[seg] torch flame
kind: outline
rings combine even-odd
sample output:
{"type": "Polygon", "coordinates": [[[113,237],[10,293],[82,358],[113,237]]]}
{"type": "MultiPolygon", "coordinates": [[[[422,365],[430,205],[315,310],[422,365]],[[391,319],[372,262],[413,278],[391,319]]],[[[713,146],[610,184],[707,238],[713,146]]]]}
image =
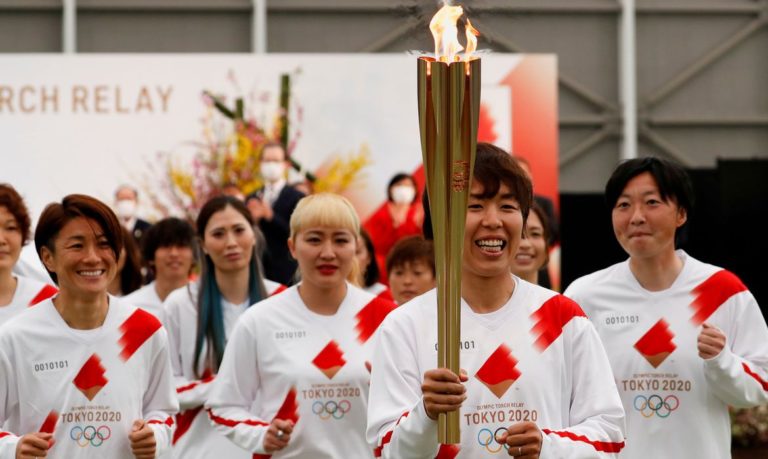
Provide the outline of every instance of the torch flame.
{"type": "Polygon", "coordinates": [[[480,35],[478,31],[472,26],[468,18],[467,17],[465,28],[465,33],[467,41],[466,49],[464,55],[464,60],[469,61],[477,48],[477,39],[476,37],[480,35]]]}
{"type": "Polygon", "coordinates": [[[454,62],[458,53],[463,49],[458,40],[458,34],[457,21],[463,14],[463,8],[460,6],[452,6],[445,4],[433,17],[429,26],[435,42],[435,58],[440,61],[445,62],[454,62]]]}

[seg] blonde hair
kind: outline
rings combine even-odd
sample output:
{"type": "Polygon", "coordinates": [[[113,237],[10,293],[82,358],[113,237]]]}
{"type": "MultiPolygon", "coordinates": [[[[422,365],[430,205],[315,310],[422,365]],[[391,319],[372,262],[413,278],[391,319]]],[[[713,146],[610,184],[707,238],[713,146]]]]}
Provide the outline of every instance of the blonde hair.
{"type": "MultiPolygon", "coordinates": [[[[350,231],[354,237],[356,244],[360,244],[360,219],[352,204],[345,198],[339,195],[330,193],[318,193],[301,198],[290,218],[290,239],[295,242],[298,233],[305,229],[312,227],[321,227],[342,228],[350,231]]],[[[360,287],[360,266],[355,256],[352,265],[352,269],[346,279],[355,285],[360,287]]]]}

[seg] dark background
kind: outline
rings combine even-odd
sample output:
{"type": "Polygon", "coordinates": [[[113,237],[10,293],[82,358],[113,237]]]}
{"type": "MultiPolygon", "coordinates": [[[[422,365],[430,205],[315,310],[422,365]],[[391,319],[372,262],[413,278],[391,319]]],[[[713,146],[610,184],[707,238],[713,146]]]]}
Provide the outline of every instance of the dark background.
{"type": "MultiPolygon", "coordinates": [[[[754,295],[761,306],[764,316],[768,316],[768,191],[768,160],[719,160],[715,169],[689,169],[696,198],[688,229],[680,248],[701,261],[725,268],[738,275],[754,295]]],[[[613,234],[610,213],[601,194],[561,194],[561,206],[562,286],[566,287],[577,278],[626,259],[627,255],[619,245],[613,234]]]]}

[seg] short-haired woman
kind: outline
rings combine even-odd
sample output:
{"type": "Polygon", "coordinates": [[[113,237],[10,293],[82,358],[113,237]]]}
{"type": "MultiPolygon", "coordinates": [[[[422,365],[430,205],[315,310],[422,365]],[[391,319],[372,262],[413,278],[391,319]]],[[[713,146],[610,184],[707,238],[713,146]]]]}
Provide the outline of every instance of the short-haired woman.
{"type": "Polygon", "coordinates": [[[22,247],[29,240],[30,232],[30,220],[26,206],[22,198],[12,186],[5,184],[0,184],[0,325],[26,309],[54,295],[58,290],[53,286],[28,277],[14,275],[12,269],[19,259],[22,247]]]}
{"type": "Polygon", "coordinates": [[[369,371],[366,367],[379,324],[395,306],[352,285],[358,275],[356,251],[360,226],[356,212],[347,200],[337,195],[322,193],[302,198],[291,217],[289,247],[298,264],[302,278],[301,283],[252,307],[241,318],[228,345],[223,363],[208,404],[210,417],[222,433],[238,445],[256,454],[270,454],[277,459],[282,457],[373,458],[373,453],[365,441],[365,419],[368,400],[369,371]]]}
{"type": "Polygon", "coordinates": [[[605,193],[616,238],[629,257],[623,262],[575,280],[565,292],[581,304],[596,327],[605,345],[627,415],[627,448],[623,456],[630,459],[652,457],[729,458],[731,449],[729,406],[744,407],[768,403],[768,328],[754,297],[736,275],[722,268],[701,262],[676,247],[679,234],[688,221],[693,208],[693,193],[690,180],[683,167],[666,160],[650,157],[629,160],[619,165],[608,180],[605,193]]]}
{"type": "Polygon", "coordinates": [[[165,330],[154,316],[107,294],[107,286],[115,274],[118,255],[123,244],[121,227],[117,218],[105,204],[89,196],[69,194],[59,203],[49,204],[42,213],[35,232],[35,244],[41,260],[59,289],[58,294],[17,316],[10,325],[0,329],[0,424],[10,432],[0,432],[0,458],[87,458],[148,459],[156,457],[169,447],[174,415],[178,408],[174,391],[165,330]]]}

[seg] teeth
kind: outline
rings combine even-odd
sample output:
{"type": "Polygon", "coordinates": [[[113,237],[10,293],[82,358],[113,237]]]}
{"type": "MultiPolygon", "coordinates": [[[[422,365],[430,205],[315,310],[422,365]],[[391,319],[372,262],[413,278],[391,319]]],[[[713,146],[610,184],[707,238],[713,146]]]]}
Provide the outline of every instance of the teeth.
{"type": "Polygon", "coordinates": [[[483,247],[499,247],[503,246],[503,241],[499,239],[489,239],[487,240],[480,240],[476,242],[477,245],[483,247]]]}
{"type": "Polygon", "coordinates": [[[101,270],[97,270],[99,271],[82,271],[78,274],[85,276],[90,277],[95,277],[100,275],[104,272],[101,270]]]}

